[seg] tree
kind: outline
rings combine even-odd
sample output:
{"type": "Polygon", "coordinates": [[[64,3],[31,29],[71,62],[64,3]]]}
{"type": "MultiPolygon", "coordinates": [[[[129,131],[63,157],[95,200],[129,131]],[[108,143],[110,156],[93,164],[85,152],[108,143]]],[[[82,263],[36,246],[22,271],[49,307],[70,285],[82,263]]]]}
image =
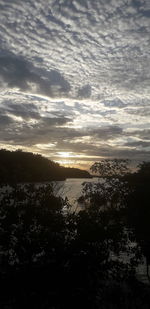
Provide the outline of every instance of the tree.
{"type": "Polygon", "coordinates": [[[146,270],[147,276],[150,282],[149,268],[150,262],[150,210],[149,203],[150,181],[150,162],[143,162],[138,165],[139,169],[138,171],[129,177],[128,176],[128,180],[132,188],[130,195],[128,196],[127,203],[127,208],[128,222],[130,227],[134,231],[136,242],[140,245],[142,252],[146,259],[146,270]]]}
{"type": "MultiPolygon", "coordinates": [[[[130,249],[128,246],[128,239],[123,220],[121,209],[113,207],[116,204],[113,191],[109,191],[111,194],[110,202],[113,206],[102,211],[97,198],[97,207],[94,207],[95,202],[88,208],[76,213],[69,212],[64,214],[63,211],[64,202],[61,198],[55,197],[51,186],[17,185],[12,188],[6,189],[7,193],[1,196],[0,205],[0,227],[1,231],[0,238],[1,255],[0,266],[0,278],[5,279],[7,290],[4,287],[4,280],[1,280],[3,290],[1,294],[3,296],[5,290],[6,296],[11,295],[14,303],[19,295],[20,303],[13,307],[24,308],[28,308],[32,303],[39,308],[71,308],[84,307],[97,309],[104,302],[103,308],[110,307],[112,300],[109,299],[107,290],[113,295],[114,303],[118,300],[118,308],[123,307],[122,299],[126,299],[126,295],[122,294],[119,300],[116,290],[121,287],[122,283],[126,283],[128,279],[134,278],[134,273],[136,262],[133,255],[126,261],[120,259],[122,252],[130,255],[130,249]],[[102,297],[105,293],[106,298],[102,297]]],[[[118,186],[118,179],[116,184],[116,189],[118,186]]]]}
{"type": "Polygon", "coordinates": [[[101,162],[96,162],[91,166],[90,170],[95,173],[102,177],[110,177],[123,176],[129,172],[130,171],[127,165],[129,164],[129,160],[127,159],[107,159],[103,160],[99,161],[101,162]]]}
{"type": "Polygon", "coordinates": [[[126,199],[129,193],[130,193],[130,189],[128,183],[122,179],[121,180],[117,178],[106,178],[102,180],[104,181],[99,181],[94,183],[92,182],[84,182],[83,184],[82,195],[79,199],[79,201],[85,202],[87,206],[95,208],[105,208],[105,209],[109,208],[120,209],[124,209],[126,205],[126,199]]]}

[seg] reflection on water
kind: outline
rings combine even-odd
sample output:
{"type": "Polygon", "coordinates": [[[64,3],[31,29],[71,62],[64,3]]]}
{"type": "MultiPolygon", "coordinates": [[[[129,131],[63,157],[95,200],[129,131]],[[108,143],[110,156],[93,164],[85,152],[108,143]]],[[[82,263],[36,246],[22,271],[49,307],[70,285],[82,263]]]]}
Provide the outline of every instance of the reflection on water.
{"type": "Polygon", "coordinates": [[[68,179],[64,181],[57,181],[53,182],[54,192],[55,195],[56,193],[56,196],[60,196],[65,199],[66,197],[68,200],[68,201],[72,207],[71,209],[74,211],[78,211],[78,210],[83,208],[83,205],[78,202],[78,198],[82,195],[82,190],[84,182],[96,183],[101,180],[98,178],[82,178],[78,179],[72,178],[73,179],[68,179]]]}

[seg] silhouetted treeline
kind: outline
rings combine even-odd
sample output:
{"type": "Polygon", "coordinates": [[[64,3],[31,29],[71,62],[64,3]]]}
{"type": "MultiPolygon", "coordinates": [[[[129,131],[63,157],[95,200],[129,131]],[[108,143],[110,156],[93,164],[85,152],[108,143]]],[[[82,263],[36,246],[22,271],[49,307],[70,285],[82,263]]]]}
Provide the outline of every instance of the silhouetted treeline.
{"type": "Polygon", "coordinates": [[[127,202],[127,215],[129,227],[133,229],[135,234],[136,242],[140,245],[142,252],[146,259],[146,270],[148,279],[150,283],[149,264],[150,266],[150,162],[144,162],[139,165],[139,169],[136,173],[129,175],[125,178],[128,183],[130,187],[131,192],[128,197],[127,202]]]}
{"type": "Polygon", "coordinates": [[[81,170],[77,168],[63,167],[61,165],[61,171],[62,175],[65,175],[65,178],[92,178],[92,176],[86,171],[85,170],[81,170]]]}
{"type": "Polygon", "coordinates": [[[114,308],[119,309],[136,308],[141,309],[150,302],[150,296],[143,286],[136,280],[135,273],[135,267],[139,261],[136,255],[136,250],[135,246],[131,252],[128,246],[128,241],[122,220],[122,214],[119,209],[112,208],[102,211],[97,207],[91,207],[83,210],[78,213],[69,212],[64,215],[62,210],[65,203],[61,198],[54,197],[51,185],[39,186],[31,185],[18,185],[11,188],[6,188],[5,194],[1,194],[0,207],[0,281],[1,285],[0,302],[0,308],[15,308],[64,309],[71,309],[82,308],[93,309],[106,308],[110,309],[114,308]],[[123,251],[127,255],[132,254],[132,259],[128,261],[118,258],[123,251]]]}
{"type": "Polygon", "coordinates": [[[34,154],[29,152],[24,152],[19,150],[15,151],[10,151],[2,149],[0,151],[0,183],[6,183],[29,182],[36,182],[56,180],[63,180],[67,178],[71,178],[90,177],[90,174],[86,171],[74,168],[67,168],[63,167],[56,163],[38,154],[34,154]]]}
{"type": "Polygon", "coordinates": [[[83,200],[88,201],[87,206],[77,213],[72,211],[70,206],[62,198],[54,197],[52,185],[36,185],[32,184],[8,186],[1,187],[0,210],[0,281],[1,285],[0,308],[9,308],[70,309],[80,308],[95,309],[121,309],[148,309],[150,302],[150,286],[138,281],[136,275],[136,266],[141,262],[141,258],[145,255],[146,263],[145,273],[149,280],[150,248],[150,209],[149,205],[150,179],[150,162],[143,162],[136,173],[119,178],[113,177],[105,179],[105,183],[101,182],[95,183],[92,189],[92,183],[85,183],[83,190],[83,200]],[[64,206],[68,208],[64,213],[64,206]]]}

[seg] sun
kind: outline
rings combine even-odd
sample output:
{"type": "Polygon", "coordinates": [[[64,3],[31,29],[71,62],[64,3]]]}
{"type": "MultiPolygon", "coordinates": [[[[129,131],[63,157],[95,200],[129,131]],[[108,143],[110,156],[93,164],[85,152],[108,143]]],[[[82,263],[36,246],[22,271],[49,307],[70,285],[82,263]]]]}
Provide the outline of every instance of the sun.
{"type": "Polygon", "coordinates": [[[69,158],[74,157],[73,153],[71,152],[58,152],[58,156],[64,158],[69,158]]]}

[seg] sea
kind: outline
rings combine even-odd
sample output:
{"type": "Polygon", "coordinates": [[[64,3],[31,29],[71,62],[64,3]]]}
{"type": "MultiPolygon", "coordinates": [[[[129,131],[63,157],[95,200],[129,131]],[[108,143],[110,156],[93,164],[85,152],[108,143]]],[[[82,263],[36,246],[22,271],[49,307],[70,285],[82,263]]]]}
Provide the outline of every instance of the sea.
{"type": "Polygon", "coordinates": [[[102,180],[100,180],[100,178],[93,177],[95,178],[73,178],[67,179],[64,181],[56,181],[52,182],[53,187],[54,191],[54,194],[63,198],[63,199],[67,198],[68,202],[71,206],[71,210],[77,212],[85,207],[84,206],[84,205],[78,202],[79,197],[82,196],[83,192],[82,192],[84,184],[89,182],[90,183],[97,183],[102,180]]]}

